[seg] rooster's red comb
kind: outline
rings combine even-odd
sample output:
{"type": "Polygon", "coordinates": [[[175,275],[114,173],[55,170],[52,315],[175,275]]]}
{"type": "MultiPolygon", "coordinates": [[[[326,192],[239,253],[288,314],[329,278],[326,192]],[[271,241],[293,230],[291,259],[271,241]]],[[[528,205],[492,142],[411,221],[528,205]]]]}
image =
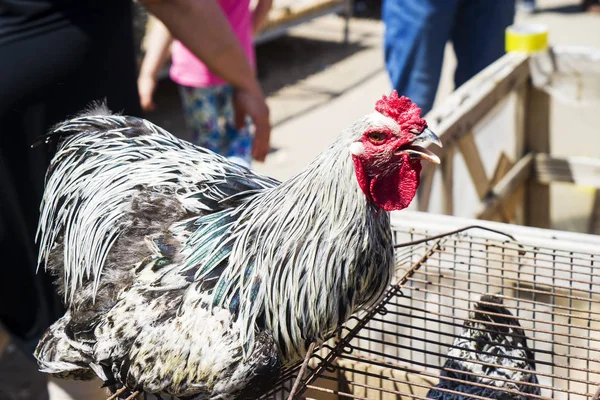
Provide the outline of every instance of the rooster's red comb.
{"type": "Polygon", "coordinates": [[[401,128],[406,130],[415,129],[421,131],[427,127],[426,121],[420,117],[421,109],[407,97],[403,96],[399,97],[397,92],[395,89],[389,97],[384,95],[376,103],[375,109],[382,114],[394,120],[399,124],[401,128]]]}

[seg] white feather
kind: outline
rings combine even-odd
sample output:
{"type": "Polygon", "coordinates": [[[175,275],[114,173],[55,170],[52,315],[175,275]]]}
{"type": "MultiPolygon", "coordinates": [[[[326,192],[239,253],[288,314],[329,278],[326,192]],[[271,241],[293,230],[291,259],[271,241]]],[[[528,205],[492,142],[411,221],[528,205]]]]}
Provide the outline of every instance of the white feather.
{"type": "Polygon", "coordinates": [[[349,146],[351,154],[355,155],[356,156],[360,156],[364,151],[364,145],[360,142],[354,142],[349,146]]]}

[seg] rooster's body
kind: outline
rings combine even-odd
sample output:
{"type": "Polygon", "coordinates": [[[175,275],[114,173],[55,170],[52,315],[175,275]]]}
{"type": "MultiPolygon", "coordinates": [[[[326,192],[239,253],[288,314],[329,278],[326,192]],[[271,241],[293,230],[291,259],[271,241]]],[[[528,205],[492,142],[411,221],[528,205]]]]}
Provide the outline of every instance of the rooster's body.
{"type": "Polygon", "coordinates": [[[533,352],[528,348],[526,336],[517,319],[503,305],[502,299],[492,295],[484,295],[476,305],[468,320],[464,324],[461,334],[455,340],[441,374],[439,384],[428,392],[427,398],[443,400],[465,400],[474,399],[470,395],[499,400],[534,400],[529,394],[540,396],[541,392],[535,370],[535,361],[533,352]]]}
{"type": "Polygon", "coordinates": [[[48,173],[40,225],[41,259],[54,274],[69,308],[66,314],[49,329],[35,352],[42,370],[64,378],[87,379],[97,375],[110,386],[196,399],[245,398],[261,393],[276,379],[280,369],[303,358],[311,342],[320,343],[355,311],[375,301],[391,279],[393,252],[389,216],[377,203],[369,200],[355,175],[356,157],[348,149],[368,127],[394,123],[390,117],[365,118],[353,126],[361,132],[347,131],[302,173],[282,184],[234,164],[213,153],[180,140],[147,121],[97,110],[61,124],[48,138],[59,140],[59,148],[48,173]]]}

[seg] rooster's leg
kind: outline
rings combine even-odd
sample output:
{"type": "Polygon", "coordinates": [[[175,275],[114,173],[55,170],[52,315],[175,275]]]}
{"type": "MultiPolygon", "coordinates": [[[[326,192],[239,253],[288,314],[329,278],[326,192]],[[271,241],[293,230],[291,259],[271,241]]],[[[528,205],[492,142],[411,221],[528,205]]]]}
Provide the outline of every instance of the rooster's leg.
{"type": "Polygon", "coordinates": [[[289,396],[287,400],[293,400],[301,380],[304,376],[305,373],[308,366],[309,359],[310,359],[314,350],[316,343],[312,342],[309,347],[304,360],[300,369],[297,376],[289,396]]]}

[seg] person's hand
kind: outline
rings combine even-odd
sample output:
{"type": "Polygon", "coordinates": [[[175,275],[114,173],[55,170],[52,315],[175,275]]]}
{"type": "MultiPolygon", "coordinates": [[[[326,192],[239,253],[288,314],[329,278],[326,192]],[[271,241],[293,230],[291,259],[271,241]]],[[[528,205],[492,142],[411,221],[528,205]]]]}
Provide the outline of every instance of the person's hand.
{"type": "Polygon", "coordinates": [[[252,152],[252,157],[256,160],[262,162],[264,161],[270,149],[270,138],[271,128],[269,116],[269,109],[266,103],[264,96],[260,90],[251,91],[240,89],[236,89],[234,93],[234,103],[236,127],[241,130],[245,125],[245,117],[249,116],[254,123],[255,129],[252,152]]]}
{"type": "Polygon", "coordinates": [[[138,91],[140,99],[140,105],[144,111],[153,111],[156,107],[153,101],[153,96],[156,86],[156,78],[148,76],[140,75],[138,79],[138,91]]]}

